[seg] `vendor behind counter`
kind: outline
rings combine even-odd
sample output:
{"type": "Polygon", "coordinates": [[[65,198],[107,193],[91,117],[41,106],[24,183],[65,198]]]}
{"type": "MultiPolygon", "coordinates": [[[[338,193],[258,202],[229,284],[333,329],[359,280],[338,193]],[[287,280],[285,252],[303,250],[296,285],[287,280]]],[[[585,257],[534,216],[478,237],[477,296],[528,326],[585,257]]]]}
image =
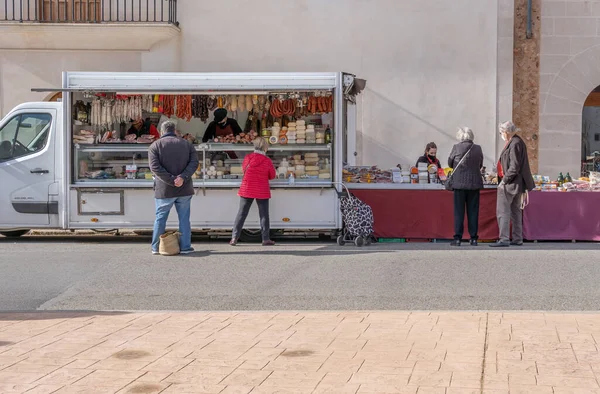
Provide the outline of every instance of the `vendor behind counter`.
{"type": "Polygon", "coordinates": [[[423,156],[419,157],[415,165],[417,168],[420,163],[426,163],[428,166],[432,164],[436,165],[438,169],[442,167],[440,162],[437,156],[437,145],[433,142],[431,142],[426,145],[425,151],[423,156]]]}
{"type": "Polygon", "coordinates": [[[224,137],[232,134],[236,136],[243,132],[236,120],[227,117],[227,110],[223,108],[219,108],[214,111],[214,119],[208,126],[202,139],[205,143],[212,139],[217,138],[224,137]]]}

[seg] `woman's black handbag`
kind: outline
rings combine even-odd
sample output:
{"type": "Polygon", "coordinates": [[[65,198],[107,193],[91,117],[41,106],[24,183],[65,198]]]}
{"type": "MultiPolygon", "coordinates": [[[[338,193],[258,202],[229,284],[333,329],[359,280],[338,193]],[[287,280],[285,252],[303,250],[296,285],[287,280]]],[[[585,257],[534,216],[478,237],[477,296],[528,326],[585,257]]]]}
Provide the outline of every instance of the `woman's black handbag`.
{"type": "Polygon", "coordinates": [[[472,148],[472,145],[471,147],[461,159],[452,172],[448,177],[444,184],[446,190],[450,191],[454,191],[453,184],[453,176],[456,171],[470,152],[472,148]]]}

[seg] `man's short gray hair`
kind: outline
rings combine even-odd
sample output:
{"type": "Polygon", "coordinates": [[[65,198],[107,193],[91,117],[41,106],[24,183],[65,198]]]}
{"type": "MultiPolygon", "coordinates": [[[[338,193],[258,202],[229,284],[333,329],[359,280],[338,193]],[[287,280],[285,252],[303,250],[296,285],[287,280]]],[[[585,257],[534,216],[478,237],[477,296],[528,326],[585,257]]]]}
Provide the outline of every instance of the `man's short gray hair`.
{"type": "Polygon", "coordinates": [[[503,123],[500,123],[498,127],[500,132],[511,133],[516,133],[518,130],[515,125],[512,121],[507,121],[503,123]]]}
{"type": "Polygon", "coordinates": [[[161,133],[162,135],[170,133],[175,133],[176,129],[176,126],[174,122],[169,120],[166,121],[161,124],[161,133]]]}
{"type": "Polygon", "coordinates": [[[458,129],[456,136],[457,140],[462,142],[467,141],[473,141],[474,139],[474,134],[472,130],[468,127],[462,127],[458,129]]]}

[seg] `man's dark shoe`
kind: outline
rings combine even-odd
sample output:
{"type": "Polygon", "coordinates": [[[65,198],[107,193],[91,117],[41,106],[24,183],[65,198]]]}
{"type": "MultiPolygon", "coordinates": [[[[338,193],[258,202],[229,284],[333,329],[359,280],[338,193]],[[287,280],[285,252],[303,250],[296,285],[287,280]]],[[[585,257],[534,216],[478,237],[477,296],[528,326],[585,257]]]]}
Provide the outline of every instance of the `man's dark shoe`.
{"type": "Polygon", "coordinates": [[[455,247],[461,246],[461,240],[453,240],[450,244],[450,246],[457,246],[455,247]]]}
{"type": "Polygon", "coordinates": [[[513,246],[523,246],[523,242],[511,242],[510,245],[513,246]]]}
{"type": "Polygon", "coordinates": [[[508,247],[511,245],[507,242],[501,242],[499,241],[491,244],[489,244],[489,247],[508,247]]]}
{"type": "Polygon", "coordinates": [[[478,240],[476,239],[471,239],[470,241],[470,245],[473,246],[478,246],[478,240]]]}

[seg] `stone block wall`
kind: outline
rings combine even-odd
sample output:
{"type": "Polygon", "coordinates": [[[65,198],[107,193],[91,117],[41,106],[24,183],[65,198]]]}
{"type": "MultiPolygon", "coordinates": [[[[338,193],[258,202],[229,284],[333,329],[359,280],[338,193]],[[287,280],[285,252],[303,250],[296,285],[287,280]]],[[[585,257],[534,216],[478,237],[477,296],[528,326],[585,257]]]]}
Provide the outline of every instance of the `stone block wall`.
{"type": "Polygon", "coordinates": [[[584,102],[591,91],[600,84],[600,0],[565,0],[561,1],[541,0],[541,31],[540,74],[540,98],[539,102],[540,118],[539,154],[540,166],[540,173],[554,177],[560,172],[568,172],[579,175],[581,158],[582,112],[584,102]]]}

